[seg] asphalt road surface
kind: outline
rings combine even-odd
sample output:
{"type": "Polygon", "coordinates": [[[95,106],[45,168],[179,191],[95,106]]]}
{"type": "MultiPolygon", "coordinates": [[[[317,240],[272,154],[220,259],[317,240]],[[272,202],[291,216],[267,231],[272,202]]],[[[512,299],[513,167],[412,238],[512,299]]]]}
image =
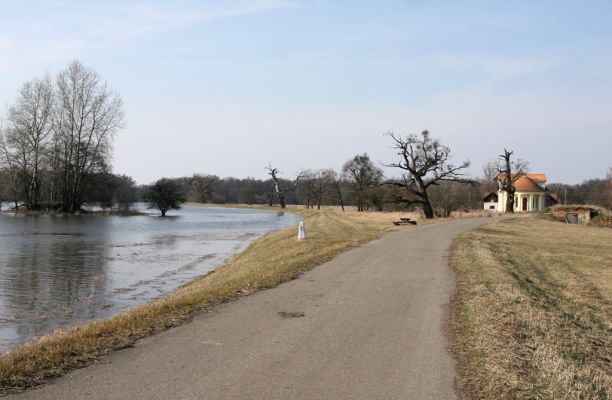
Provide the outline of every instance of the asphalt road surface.
{"type": "Polygon", "coordinates": [[[138,342],[135,347],[115,352],[98,364],[75,371],[44,386],[16,395],[17,399],[267,399],[454,399],[455,364],[447,348],[445,329],[448,305],[454,286],[453,275],[446,258],[451,241],[456,235],[481,225],[487,218],[459,220],[415,227],[407,227],[345,253],[286,284],[219,306],[216,311],[199,315],[190,323],[138,342]]]}

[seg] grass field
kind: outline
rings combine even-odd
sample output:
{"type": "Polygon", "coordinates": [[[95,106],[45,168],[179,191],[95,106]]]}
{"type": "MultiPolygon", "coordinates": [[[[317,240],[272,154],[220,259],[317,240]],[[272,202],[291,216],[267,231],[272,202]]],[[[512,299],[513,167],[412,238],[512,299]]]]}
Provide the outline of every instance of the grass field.
{"type": "Polygon", "coordinates": [[[40,383],[51,377],[60,375],[68,370],[90,363],[109,351],[130,346],[138,339],[187,321],[197,312],[211,307],[221,302],[265,288],[269,288],[299,276],[301,272],[308,270],[330,259],[338,253],[377,238],[393,228],[389,221],[396,217],[391,215],[362,215],[344,214],[332,211],[321,211],[293,210],[304,217],[307,226],[308,240],[297,242],[297,227],[291,227],[265,236],[255,241],[242,253],[232,258],[213,272],[150,304],[113,317],[63,331],[58,331],[51,335],[26,344],[0,356],[0,390],[5,393],[40,383]]]}
{"type": "Polygon", "coordinates": [[[451,255],[452,264],[457,273],[457,289],[450,325],[453,349],[459,361],[462,396],[467,399],[612,399],[612,229],[561,224],[533,216],[501,220],[463,235],[454,244],[451,255]]]}

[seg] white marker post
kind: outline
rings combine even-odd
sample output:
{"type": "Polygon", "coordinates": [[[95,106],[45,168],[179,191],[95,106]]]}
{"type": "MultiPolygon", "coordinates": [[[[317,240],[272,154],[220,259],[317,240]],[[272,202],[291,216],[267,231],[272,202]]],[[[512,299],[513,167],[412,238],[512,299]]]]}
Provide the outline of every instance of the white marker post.
{"type": "Polygon", "coordinates": [[[300,221],[299,225],[298,234],[298,240],[305,240],[306,238],[306,234],[304,221],[300,221]]]}

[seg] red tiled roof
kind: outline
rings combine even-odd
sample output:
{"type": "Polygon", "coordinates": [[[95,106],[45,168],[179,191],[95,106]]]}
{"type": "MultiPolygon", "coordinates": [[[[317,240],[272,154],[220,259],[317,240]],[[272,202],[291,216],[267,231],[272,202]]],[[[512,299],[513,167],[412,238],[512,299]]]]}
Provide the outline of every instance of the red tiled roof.
{"type": "Polygon", "coordinates": [[[528,175],[520,177],[518,180],[517,179],[514,183],[515,190],[519,192],[543,192],[544,190],[539,185],[535,183],[533,179],[528,175]]]}
{"type": "Polygon", "coordinates": [[[540,182],[546,182],[547,180],[547,178],[545,174],[527,174],[526,176],[533,180],[533,181],[540,182]]]}
{"type": "MultiPolygon", "coordinates": [[[[547,180],[546,174],[539,173],[535,174],[531,174],[527,173],[522,175],[525,176],[536,182],[541,182],[545,183],[547,180]]],[[[504,181],[506,176],[507,175],[503,172],[499,174],[498,178],[500,181],[504,181]]],[[[516,178],[517,174],[512,174],[513,178],[516,178]]],[[[517,181],[521,179],[520,177],[517,181]]]]}

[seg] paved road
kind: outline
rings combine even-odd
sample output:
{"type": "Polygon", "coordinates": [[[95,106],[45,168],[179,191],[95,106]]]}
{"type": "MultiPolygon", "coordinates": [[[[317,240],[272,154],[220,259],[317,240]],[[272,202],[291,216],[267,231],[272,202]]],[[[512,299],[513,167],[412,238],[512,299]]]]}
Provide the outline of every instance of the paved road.
{"type": "Polygon", "coordinates": [[[453,275],[447,264],[446,254],[452,239],[458,234],[482,224],[487,219],[467,219],[404,229],[345,253],[288,283],[221,306],[215,312],[202,314],[189,324],[140,341],[135,347],[113,353],[100,364],[73,372],[49,385],[15,396],[19,399],[248,399],[454,399],[453,383],[455,374],[454,362],[447,349],[444,327],[449,299],[454,286],[453,275]]]}

